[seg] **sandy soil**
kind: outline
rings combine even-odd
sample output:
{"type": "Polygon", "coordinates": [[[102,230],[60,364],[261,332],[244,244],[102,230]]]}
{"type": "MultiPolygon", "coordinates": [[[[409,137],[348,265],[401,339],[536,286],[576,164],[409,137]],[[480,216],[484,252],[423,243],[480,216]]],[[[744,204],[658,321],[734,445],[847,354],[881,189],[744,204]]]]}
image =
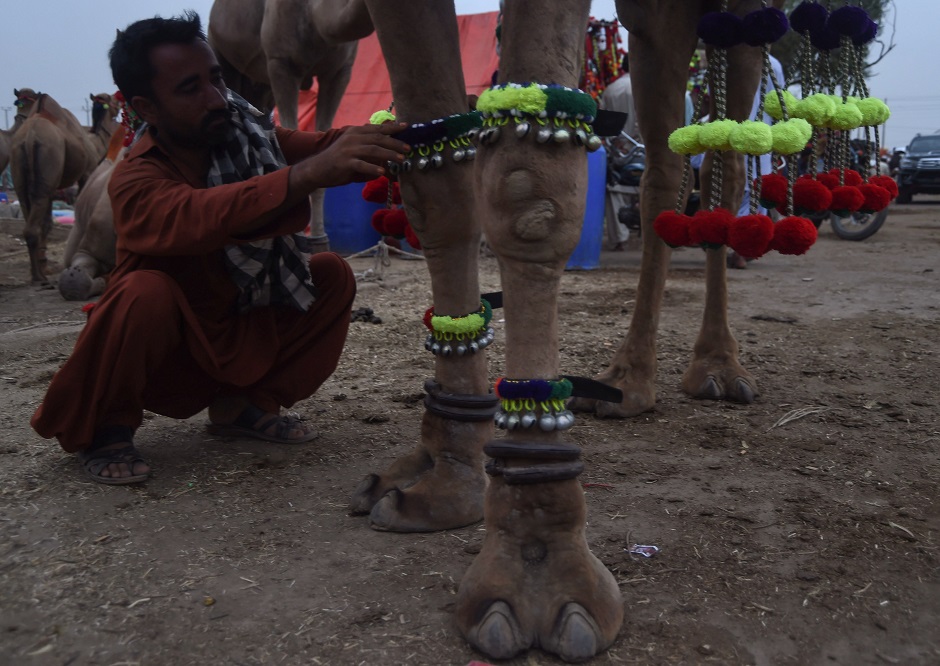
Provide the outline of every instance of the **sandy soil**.
{"type": "MultiPolygon", "coordinates": [[[[581,418],[571,435],[585,451],[590,548],[620,580],[627,617],[619,639],[595,664],[940,664],[940,561],[938,557],[940,446],[938,383],[940,201],[925,199],[894,208],[885,227],[861,244],[838,240],[826,226],[816,247],[802,259],[770,255],[730,275],[730,321],[742,348],[742,360],[758,380],[762,396],[751,406],[692,401],[677,389],[699,324],[703,293],[702,254],[691,250],[676,253],[660,329],[659,399],[654,412],[624,422],[581,418]],[[656,544],[660,552],[649,560],[626,551],[633,544],[656,544]]],[[[360,478],[410,450],[418,434],[422,382],[433,372],[420,321],[431,294],[422,261],[393,258],[380,280],[363,278],[356,307],[372,307],[383,323],[354,322],[340,369],[316,397],[297,406],[323,433],[311,446],[291,447],[209,438],[202,415],[182,423],[150,414],[137,440],[157,472],[143,487],[105,487],[85,480],[75,459],[29,430],[28,421],[53,373],[70,351],[83,320],[80,305],[28,286],[25,246],[6,226],[0,239],[0,662],[11,664],[463,664],[479,658],[456,633],[452,612],[456,587],[482,542],[483,525],[436,534],[398,535],[372,531],[345,507],[360,478]]],[[[603,369],[625,332],[634,297],[639,255],[635,247],[623,253],[604,253],[600,270],[565,274],[561,305],[564,372],[589,376],[603,369]]],[[[484,259],[483,289],[499,289],[495,260],[484,259]]],[[[509,662],[528,665],[558,663],[539,651],[509,662]]],[[[490,358],[494,379],[502,368],[499,337],[490,358]]],[[[58,232],[51,255],[60,258],[65,234],[58,232]]],[[[375,268],[372,259],[355,259],[357,272],[375,268]]]]}

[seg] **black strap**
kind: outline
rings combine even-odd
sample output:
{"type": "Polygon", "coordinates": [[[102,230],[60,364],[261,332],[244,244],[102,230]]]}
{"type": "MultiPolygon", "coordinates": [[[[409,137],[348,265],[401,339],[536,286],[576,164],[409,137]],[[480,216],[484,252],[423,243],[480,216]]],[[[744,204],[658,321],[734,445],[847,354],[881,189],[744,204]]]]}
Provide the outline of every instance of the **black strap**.
{"type": "Polygon", "coordinates": [[[582,397],[602,400],[608,402],[620,403],[623,399],[623,395],[621,390],[598,381],[589,378],[566,375],[562,375],[562,377],[571,381],[573,388],[572,395],[576,397],[582,397]]]}
{"type": "Polygon", "coordinates": [[[618,136],[624,127],[628,118],[628,114],[624,112],[614,111],[599,109],[592,125],[594,133],[599,136],[618,136]]]}

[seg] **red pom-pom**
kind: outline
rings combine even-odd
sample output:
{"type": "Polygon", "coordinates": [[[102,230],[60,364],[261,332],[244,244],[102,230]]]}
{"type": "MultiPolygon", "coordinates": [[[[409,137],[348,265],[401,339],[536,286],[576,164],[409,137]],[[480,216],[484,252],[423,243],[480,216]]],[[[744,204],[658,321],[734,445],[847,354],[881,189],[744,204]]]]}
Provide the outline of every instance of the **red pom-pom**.
{"type": "Polygon", "coordinates": [[[729,228],[727,245],[742,256],[751,259],[763,256],[770,248],[770,244],[774,234],[774,223],[767,215],[746,215],[735,219],[729,228]]]}
{"type": "Polygon", "coordinates": [[[831,204],[832,200],[832,195],[829,189],[821,183],[811,178],[800,178],[795,182],[793,191],[794,197],[794,208],[798,210],[813,211],[818,211],[827,210],[831,204]]]}
{"type": "Polygon", "coordinates": [[[768,208],[773,208],[785,204],[787,197],[788,182],[786,177],[780,174],[768,174],[761,177],[761,181],[760,198],[762,205],[768,208]]]}
{"type": "Polygon", "coordinates": [[[770,248],[782,254],[791,255],[802,255],[817,241],[818,231],[813,221],[803,217],[791,216],[780,219],[774,226],[773,235],[770,248]]]}
{"type": "Polygon", "coordinates": [[[402,199],[400,189],[400,184],[397,182],[393,182],[393,191],[392,200],[394,204],[401,205],[402,203],[402,199]]]}
{"type": "MultiPolygon", "coordinates": [[[[859,172],[851,169],[844,169],[844,176],[842,180],[846,186],[857,186],[862,184],[863,180],[859,172]]],[[[840,169],[836,168],[831,169],[828,173],[838,179],[840,178],[840,169]]]]}
{"type": "Polygon", "coordinates": [[[364,184],[362,191],[362,198],[367,201],[374,203],[385,203],[387,199],[389,181],[385,176],[381,176],[364,184]]]}
{"type": "Polygon", "coordinates": [[[384,208],[373,212],[371,219],[371,225],[376,232],[383,236],[387,234],[385,227],[385,218],[390,211],[390,209],[384,208]]]}
{"type": "Polygon", "coordinates": [[[692,217],[671,211],[664,211],[658,215],[654,221],[654,230],[661,239],[668,245],[672,247],[681,247],[690,245],[689,230],[692,217]]]}
{"type": "Polygon", "coordinates": [[[96,304],[95,302],[90,302],[83,305],[81,309],[82,312],[89,316],[93,309],[95,308],[96,304]]]}
{"type": "Polygon", "coordinates": [[[695,213],[689,224],[689,245],[702,245],[718,247],[727,243],[728,228],[736,217],[729,211],[721,207],[710,211],[700,210],[695,213]]]}
{"type": "Polygon", "coordinates": [[[899,192],[897,182],[892,177],[885,175],[879,175],[870,177],[869,176],[868,183],[874,185],[884,188],[888,191],[892,199],[896,198],[899,192]]]}
{"type": "Polygon", "coordinates": [[[862,193],[858,187],[850,186],[845,186],[837,187],[832,190],[832,202],[829,208],[841,217],[846,217],[851,213],[859,210],[864,202],[864,198],[862,193]]]}
{"type": "Polygon", "coordinates": [[[434,315],[434,308],[432,307],[427,309],[423,318],[423,322],[427,329],[433,331],[433,327],[431,321],[431,320],[434,315]]]}
{"type": "Polygon", "coordinates": [[[401,238],[405,236],[405,230],[408,225],[408,220],[405,211],[399,207],[395,209],[390,209],[384,220],[385,235],[401,238]]]}
{"type": "Polygon", "coordinates": [[[405,230],[405,239],[409,245],[413,248],[417,250],[421,250],[421,243],[413,229],[409,224],[405,230]]]}
{"type": "Polygon", "coordinates": [[[863,212],[869,213],[881,211],[889,205],[892,198],[888,190],[881,186],[869,183],[860,185],[857,188],[861,193],[863,197],[863,202],[859,210],[863,212]]]}
{"type": "MultiPolygon", "coordinates": [[[[831,190],[839,186],[839,179],[837,175],[833,175],[830,173],[818,173],[817,178],[818,182],[822,184],[827,188],[831,190]]],[[[804,176],[800,178],[811,178],[811,176],[804,176]]]]}

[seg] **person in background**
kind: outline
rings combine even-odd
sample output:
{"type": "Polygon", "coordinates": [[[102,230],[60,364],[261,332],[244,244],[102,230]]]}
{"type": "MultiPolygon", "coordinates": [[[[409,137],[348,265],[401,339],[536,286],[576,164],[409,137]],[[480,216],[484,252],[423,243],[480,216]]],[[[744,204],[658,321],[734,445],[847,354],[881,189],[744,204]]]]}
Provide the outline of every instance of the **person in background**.
{"type": "Polygon", "coordinates": [[[313,190],[377,178],[389,161],[400,163],[409,146],[391,136],[405,127],[398,122],[324,132],[297,132],[273,127],[269,119],[226,88],[219,65],[194,11],[180,17],[145,19],[119,31],[109,55],[113,78],[129,104],[146,124],[124,160],[114,169],[109,188],[116,234],[117,263],[69,358],[55,375],[30,424],[44,438],[56,437],[65,451],[77,453],[87,475],[105,485],[146,481],[152,471],[133,444],[145,410],[183,420],[208,408],[210,435],[240,436],[287,444],[311,441],[317,432],[298,418],[280,411],[312,395],[336,368],[346,337],[356,285],[350,266],[335,253],[308,254],[303,232],[308,220],[307,197],[313,190]]]}

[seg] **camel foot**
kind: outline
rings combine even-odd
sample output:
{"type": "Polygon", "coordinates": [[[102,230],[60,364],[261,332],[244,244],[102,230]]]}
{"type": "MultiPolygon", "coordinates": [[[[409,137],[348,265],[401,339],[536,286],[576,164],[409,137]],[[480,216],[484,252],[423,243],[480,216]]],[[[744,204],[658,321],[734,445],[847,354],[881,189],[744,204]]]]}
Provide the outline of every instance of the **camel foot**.
{"type": "Polygon", "coordinates": [[[486,478],[481,465],[474,469],[462,462],[439,457],[434,466],[409,487],[396,487],[386,492],[370,511],[369,520],[371,528],[382,531],[409,532],[425,532],[459,528],[478,522],[483,518],[483,499],[486,483],[486,478]]]}
{"type": "Polygon", "coordinates": [[[86,300],[103,292],[104,282],[103,278],[93,278],[86,272],[76,267],[70,267],[61,272],[58,281],[58,289],[63,298],[71,301],[86,300]]]}
{"type": "Polygon", "coordinates": [[[728,367],[716,372],[713,367],[711,372],[699,369],[694,362],[684,375],[682,382],[682,389],[689,395],[695,398],[707,400],[726,400],[746,404],[752,404],[758,395],[755,380],[742,368],[736,363],[732,363],[728,367]]]}
{"type": "Polygon", "coordinates": [[[508,485],[500,480],[492,480],[487,499],[487,532],[481,551],[462,580],[457,599],[456,617],[459,629],[472,646],[495,660],[510,658],[529,648],[540,648],[570,662],[586,661],[609,647],[619,632],[623,619],[623,603],[615,578],[590,551],[584,537],[584,502],[577,479],[566,481],[525,485],[508,485]]]}
{"type": "Polygon", "coordinates": [[[350,512],[354,515],[368,515],[385,494],[396,488],[405,488],[414,484],[421,475],[433,467],[433,461],[425,449],[420,446],[413,451],[398,459],[386,470],[380,474],[370,473],[362,480],[354,492],[350,502],[350,512]]]}

